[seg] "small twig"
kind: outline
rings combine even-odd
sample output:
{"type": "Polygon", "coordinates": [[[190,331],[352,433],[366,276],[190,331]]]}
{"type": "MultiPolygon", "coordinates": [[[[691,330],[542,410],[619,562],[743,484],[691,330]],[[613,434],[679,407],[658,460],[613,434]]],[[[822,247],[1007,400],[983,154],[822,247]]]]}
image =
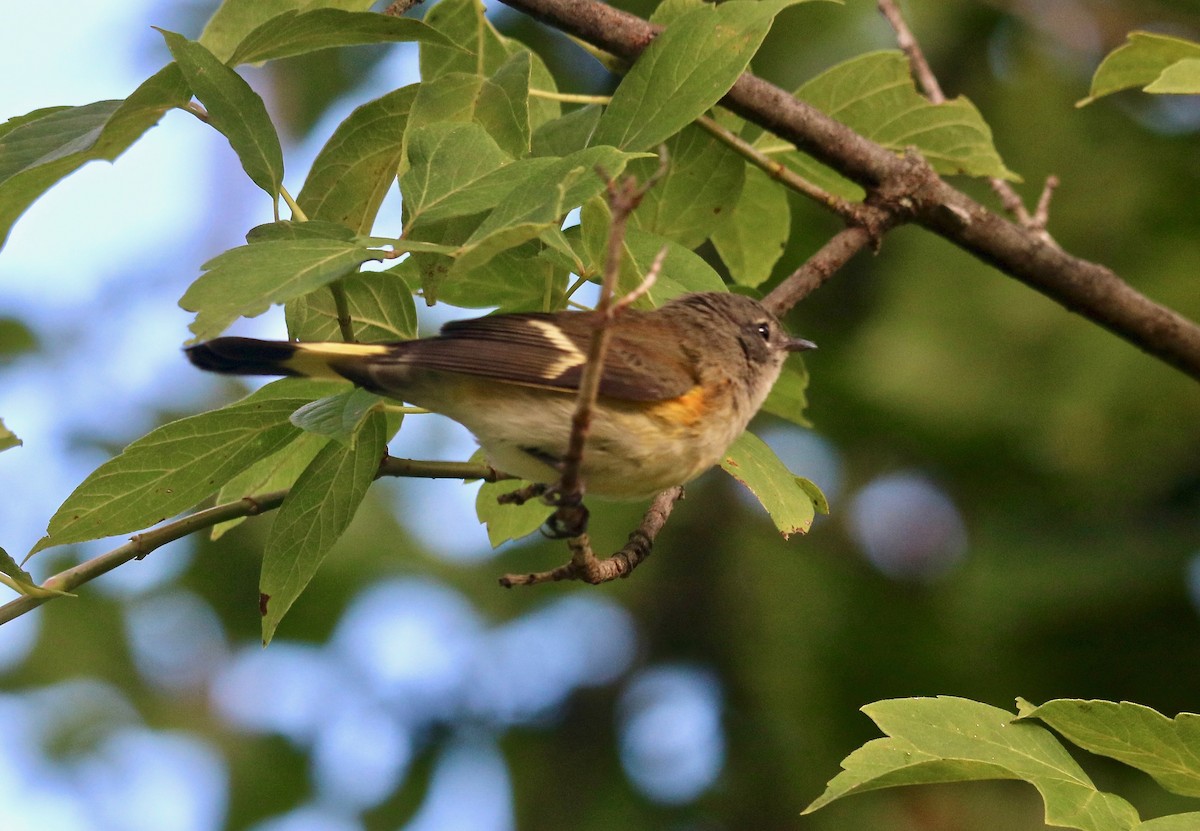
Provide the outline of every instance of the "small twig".
{"type": "Polygon", "coordinates": [[[997,178],[989,178],[989,184],[998,197],[1004,210],[1015,219],[1017,223],[1023,227],[1029,227],[1032,219],[1020,196],[1007,181],[997,178]]]}
{"type": "Polygon", "coordinates": [[[423,0],[395,0],[387,6],[383,12],[383,14],[391,16],[400,17],[404,15],[407,11],[423,2],[423,0]]]}
{"type": "Polygon", "coordinates": [[[639,564],[649,557],[656,538],[668,519],[677,501],[683,497],[683,487],[676,486],[661,493],[653,500],[637,529],[632,532],[625,546],[610,557],[599,559],[594,556],[586,533],[568,541],[573,556],[570,562],[549,571],[505,575],[499,578],[500,585],[507,588],[567,580],[581,580],[593,585],[628,576],[639,564]]]}
{"type": "Polygon", "coordinates": [[[1029,228],[1044,231],[1048,222],[1049,208],[1055,190],[1060,184],[1059,178],[1055,175],[1050,175],[1046,179],[1033,216],[1030,223],[1029,228]]]}
{"type": "Polygon", "coordinates": [[[763,305],[778,315],[782,315],[819,287],[861,250],[870,246],[879,238],[867,228],[855,225],[842,230],[829,240],[803,264],[771,291],[763,300],[763,305]]]}
{"type": "Polygon", "coordinates": [[[878,8],[895,31],[898,45],[908,58],[915,77],[929,100],[936,104],[944,103],[946,98],[917,41],[894,0],[878,0],[878,8]]]}
{"type": "Polygon", "coordinates": [[[603,366],[611,335],[611,326],[619,309],[612,301],[618,279],[628,217],[641,201],[647,191],[666,173],[666,154],[664,149],[660,154],[660,165],[657,171],[640,186],[633,177],[627,177],[619,183],[606,176],[608,198],[612,214],[606,258],[599,296],[595,309],[596,321],[581,378],[571,425],[571,432],[567,450],[562,460],[562,475],[556,490],[564,520],[568,519],[565,514],[578,506],[582,497],[584,484],[580,476],[581,463],[603,372],[603,366]]]}
{"type": "MultiPolygon", "coordinates": [[[[68,592],[132,560],[141,559],[166,544],[226,521],[260,514],[276,509],[281,505],[288,491],[281,490],[245,497],[204,509],[131,537],[129,542],[49,577],[41,583],[42,587],[53,591],[68,592]]],[[[514,478],[487,465],[402,459],[388,456],[380,464],[377,478],[385,476],[431,478],[479,479],[490,482],[514,478]]],[[[58,595],[37,596],[23,595],[0,606],[0,625],[29,612],[58,595]]]]}
{"type": "MultiPolygon", "coordinates": [[[[946,98],[919,44],[894,0],[878,0],[878,8],[894,30],[898,44],[908,58],[912,72],[927,98],[934,104],[944,103],[946,98]]],[[[1008,181],[997,177],[993,177],[988,180],[993,191],[997,194],[1003,208],[1023,227],[1036,233],[1043,242],[1054,245],[1055,243],[1046,230],[1048,219],[1050,195],[1058,183],[1057,176],[1048,178],[1036,211],[1031,215],[1019,195],[1008,181]]]]}
{"type": "Polygon", "coordinates": [[[789,188],[827,207],[848,221],[858,221],[859,206],[825,190],[805,179],[761,150],[707,116],[700,116],[695,123],[774,179],[789,188]]]}

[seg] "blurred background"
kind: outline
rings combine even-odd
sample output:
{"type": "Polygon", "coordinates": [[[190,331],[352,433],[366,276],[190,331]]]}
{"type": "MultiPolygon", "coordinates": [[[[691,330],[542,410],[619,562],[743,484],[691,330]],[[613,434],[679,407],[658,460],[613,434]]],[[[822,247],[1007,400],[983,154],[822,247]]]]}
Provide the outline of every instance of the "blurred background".
{"type": "MultiPolygon", "coordinates": [[[[267,650],[260,647],[256,573],[269,517],[250,521],[218,541],[184,539],[0,629],[0,827],[18,829],[333,831],[472,829],[932,829],[1041,830],[1041,805],[1031,787],[1010,783],[912,788],[856,797],[801,818],[847,753],[878,733],[857,708],[882,697],[962,695],[1011,709],[1015,696],[1129,699],[1169,713],[1200,710],[1200,385],[917,228],[890,233],[878,256],[862,256],[792,314],[792,329],[822,346],[808,360],[811,431],[762,420],[757,427],[795,472],[817,481],[833,505],[808,536],[781,541],[763,512],[718,470],[691,487],[649,560],[631,579],[597,588],[569,584],[503,592],[495,576],[560,563],[563,547],[534,538],[493,551],[473,514],[474,487],[452,482],[381,482],[267,650]]],[[[18,223],[0,259],[0,415],[25,446],[0,454],[0,544],[20,559],[63,499],[93,467],[160,422],[234,400],[245,387],[195,372],[179,356],[189,317],[175,303],[206,259],[236,244],[271,212],[220,136],[177,111],[111,165],[91,164],[43,197],[18,223]]],[[[1049,229],[1069,251],[1107,264],[1149,296],[1200,320],[1200,108],[1195,99],[1122,94],[1077,111],[1095,65],[1135,27],[1200,39],[1200,3],[1135,0],[913,2],[906,11],[948,95],[967,94],[993,126],[998,148],[1032,203],[1046,174],[1061,176],[1049,229]]],[[[102,4],[0,5],[0,116],[124,96],[169,59],[154,25],[196,36],[215,3],[117,0],[102,4]]],[[[247,72],[284,133],[292,193],[324,139],[355,105],[416,79],[416,46],[320,53],[247,72]]],[[[894,42],[871,2],[851,0],[785,10],[754,67],[790,88],[836,62],[894,42]]],[[[531,43],[574,91],[603,92],[610,81],[568,44],[498,5],[489,12],[498,27],[531,43]]],[[[1116,764],[1085,758],[1098,785],[1128,797],[1146,817],[1196,808],[1116,764]]],[[[453,423],[411,417],[391,452],[419,458],[465,459],[472,443],[453,423]]],[[[781,278],[838,228],[833,218],[796,198],[793,241],[778,270],[781,278]]],[[[606,506],[594,510],[599,548],[618,547],[642,507],[606,506]]],[[[44,552],[30,564],[38,579],[113,546],[113,541],[44,552]]],[[[282,336],[282,314],[239,323],[239,333],[282,336]]],[[[397,199],[380,212],[381,233],[398,226],[397,199]]],[[[985,186],[962,185],[993,206],[985,186]]],[[[455,313],[434,308],[429,325],[455,313]]]]}

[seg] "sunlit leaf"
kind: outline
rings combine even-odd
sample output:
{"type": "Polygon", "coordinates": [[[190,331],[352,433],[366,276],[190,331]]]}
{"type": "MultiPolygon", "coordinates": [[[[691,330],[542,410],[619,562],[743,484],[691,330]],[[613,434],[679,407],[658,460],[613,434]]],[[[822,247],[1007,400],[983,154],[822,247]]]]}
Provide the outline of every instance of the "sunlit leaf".
{"type": "Polygon", "coordinates": [[[480,523],[485,525],[490,543],[494,549],[507,541],[520,539],[529,535],[542,526],[554,510],[538,499],[532,499],[521,505],[501,504],[496,500],[500,496],[526,487],[529,483],[521,480],[505,480],[491,483],[486,482],[481,485],[476,497],[476,510],[480,523]]]}
{"type": "Polygon", "coordinates": [[[292,487],[275,517],[264,552],[260,586],[260,611],[262,615],[262,636],[264,644],[269,642],[282,618],[313,577],[324,558],[349,525],[377,472],[386,447],[387,423],[383,413],[374,413],[363,422],[357,440],[352,445],[332,441],[319,451],[292,487]]]}
{"type": "Polygon", "coordinates": [[[762,440],[748,432],[744,432],[729,449],[720,466],[753,493],[768,512],[777,528],[785,538],[795,533],[804,533],[809,530],[815,514],[814,502],[807,489],[798,483],[797,479],[762,440]]]}
{"type": "Polygon", "coordinates": [[[1151,775],[1164,789],[1187,796],[1200,796],[1200,715],[1185,712],[1171,719],[1148,707],[1128,702],[1059,699],[1037,706],[1018,699],[1020,718],[1037,718],[1083,749],[1118,760],[1151,775]]]}
{"type": "Polygon", "coordinates": [[[176,33],[159,29],[181,69],[194,95],[206,107],[209,123],[226,137],[250,179],[275,199],[278,195],[284,171],[282,152],[277,133],[261,98],[238,73],[227,66],[200,43],[191,41],[176,33]]]}
{"type": "Polygon", "coordinates": [[[1091,831],[1128,831],[1139,826],[1139,816],[1130,804],[1114,795],[1099,791],[1067,751],[1047,730],[1026,721],[1015,721],[1012,713],[962,698],[940,697],[880,701],[862,708],[889,738],[872,740],[842,761],[843,772],[830,781],[824,794],[804,810],[809,813],[849,794],[896,786],[994,779],[1016,779],[1030,782],[1040,793],[1045,803],[1045,817],[1047,825],[1091,831]]]}
{"type": "Polygon", "coordinates": [[[809,383],[809,375],[801,359],[793,357],[786,362],[782,371],[762,407],[764,411],[798,425],[808,427],[812,426],[804,414],[807,407],[806,391],[809,383]]]}
{"type": "Polygon", "coordinates": [[[939,173],[1018,179],[1004,165],[993,144],[991,129],[971,102],[962,96],[936,105],[918,92],[912,79],[907,57],[900,51],[880,51],[859,56],[832,67],[803,85],[796,92],[796,96],[875,142],[898,152],[914,145],[939,173]]]}
{"type": "Polygon", "coordinates": [[[1187,58],[1168,66],[1156,80],[1144,88],[1147,93],[1170,94],[1193,94],[1200,93],[1200,58],[1187,58]]]}
{"type": "MultiPolygon", "coordinates": [[[[1136,31],[1128,35],[1127,42],[1108,54],[1094,73],[1088,97],[1078,102],[1077,106],[1083,106],[1101,97],[1122,90],[1137,87],[1147,87],[1157,81],[1172,65],[1192,59],[1200,59],[1200,44],[1180,38],[1148,32],[1136,31]]],[[[1186,77],[1193,71],[1184,67],[1182,71],[1186,77]]],[[[1179,91],[1171,89],[1159,89],[1160,92],[1179,91]]],[[[1194,88],[1186,91],[1198,91],[1194,88]]]]}

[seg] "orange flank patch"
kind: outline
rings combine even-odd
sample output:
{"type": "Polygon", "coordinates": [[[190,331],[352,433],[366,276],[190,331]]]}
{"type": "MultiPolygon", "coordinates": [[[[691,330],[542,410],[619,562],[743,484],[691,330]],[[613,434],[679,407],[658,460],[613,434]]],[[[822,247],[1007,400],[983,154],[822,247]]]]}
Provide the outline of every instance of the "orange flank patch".
{"type": "Polygon", "coordinates": [[[673,399],[656,402],[651,406],[649,413],[677,427],[688,428],[695,428],[707,414],[712,402],[702,386],[696,385],[683,395],[673,399]]]}

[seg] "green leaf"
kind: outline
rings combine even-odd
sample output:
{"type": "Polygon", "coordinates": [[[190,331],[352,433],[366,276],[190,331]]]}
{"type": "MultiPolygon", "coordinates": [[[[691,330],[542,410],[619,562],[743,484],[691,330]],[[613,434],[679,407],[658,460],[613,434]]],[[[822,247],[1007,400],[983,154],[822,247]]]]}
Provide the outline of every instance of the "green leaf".
{"type": "MultiPolygon", "coordinates": [[[[517,113],[527,112],[529,128],[535,128],[560,116],[562,110],[559,102],[542,98],[528,98],[527,89],[530,85],[547,92],[557,92],[555,78],[540,57],[523,44],[500,34],[487,19],[481,0],[442,0],[429,9],[423,20],[461,48],[457,50],[450,50],[432,43],[422,43],[420,49],[420,74],[425,83],[436,80],[447,74],[456,72],[480,76],[494,76],[509,59],[518,54],[527,55],[530,64],[525,89],[520,99],[512,99],[517,113]]],[[[509,145],[497,134],[498,143],[507,149],[509,145]]],[[[529,134],[525,133],[527,147],[529,134]]]]}
{"type": "Polygon", "coordinates": [[[807,407],[806,392],[810,377],[801,359],[793,358],[786,362],[780,375],[764,403],[762,407],[764,411],[798,425],[806,427],[812,426],[804,414],[807,407]]]}
{"type": "Polygon", "coordinates": [[[409,129],[444,122],[476,122],[484,128],[502,150],[512,159],[527,155],[530,143],[530,122],[529,111],[530,55],[522,50],[500,65],[491,77],[465,73],[449,73],[422,83],[415,99],[409,129]]]}
{"type": "Polygon", "coordinates": [[[430,8],[424,19],[425,23],[446,36],[449,41],[470,51],[465,52],[460,49],[450,49],[431,42],[422,43],[420,47],[420,77],[428,82],[449,73],[466,73],[480,75],[491,75],[516,51],[525,48],[499,33],[486,18],[481,0],[442,0],[430,8]]]}
{"type": "Polygon", "coordinates": [[[531,138],[531,151],[533,156],[565,156],[583,149],[589,145],[603,110],[597,105],[587,105],[543,124],[535,130],[531,138]]]}
{"type": "Polygon", "coordinates": [[[726,287],[720,276],[702,257],[679,243],[637,228],[628,227],[626,233],[619,283],[622,294],[637,287],[649,271],[658,252],[665,246],[668,250],[659,277],[647,294],[650,306],[659,306],[673,298],[686,293],[704,291],[725,291],[726,287]]]}
{"type": "Polygon", "coordinates": [[[1182,713],[1171,719],[1146,706],[1127,702],[1058,699],[1036,706],[1018,698],[1019,718],[1037,718],[1070,741],[1088,751],[1115,759],[1149,774],[1164,788],[1174,793],[1193,797],[1200,796],[1200,714],[1182,713]]]}
{"type": "Polygon", "coordinates": [[[321,562],[349,525],[377,472],[386,447],[387,425],[383,413],[375,413],[363,422],[357,441],[353,445],[331,442],[319,451],[288,493],[275,519],[264,551],[260,587],[263,644],[269,643],[281,619],[313,577],[321,562]]]}
{"type": "Polygon", "coordinates": [[[364,11],[358,12],[332,8],[321,8],[306,11],[290,10],[266,20],[252,31],[240,42],[227,62],[232,65],[284,58],[328,48],[389,42],[416,41],[435,43],[450,48],[458,48],[447,38],[421,21],[364,11]]]}
{"type": "Polygon", "coordinates": [[[248,243],[257,243],[269,241],[307,239],[317,239],[347,241],[353,241],[358,238],[354,231],[342,224],[316,219],[306,221],[284,220],[261,224],[250,229],[245,236],[248,243]]]}
{"type": "Polygon", "coordinates": [[[189,92],[178,66],[172,63],[144,82],[125,101],[103,101],[77,107],[46,108],[10,121],[0,135],[0,248],[4,244],[15,221],[48,188],[89,161],[115,159],[160,119],[167,110],[187,103],[189,92]]]}
{"type": "Polygon", "coordinates": [[[499,146],[515,158],[527,155],[530,149],[530,101],[531,53],[522,50],[515,53],[488,78],[483,82],[475,109],[475,119],[488,130],[499,146]]]}
{"type": "Polygon", "coordinates": [[[1200,812],[1189,812],[1184,814],[1169,815],[1148,820],[1137,826],[1137,831],[1195,831],[1196,828],[1200,828],[1200,812]]]}
{"type": "Polygon", "coordinates": [[[744,185],[726,223],[717,227],[711,237],[713,243],[735,282],[742,286],[757,287],[770,278],[772,271],[785,249],[791,228],[790,210],[785,189],[756,167],[746,164],[744,185]]]}
{"type": "Polygon", "coordinates": [[[545,229],[559,227],[568,212],[602,190],[605,184],[595,171],[598,166],[614,177],[621,173],[628,162],[642,154],[626,153],[608,146],[598,146],[585,149],[547,165],[538,162],[541,170],[518,185],[504,202],[491,212],[460,248],[450,274],[455,274],[481,265],[501,251],[536,237],[545,229]]]}
{"type": "Polygon", "coordinates": [[[797,476],[795,479],[797,484],[809,497],[812,501],[816,512],[825,515],[829,515],[830,509],[828,499],[816,483],[806,478],[797,476]]]}
{"type": "Polygon", "coordinates": [[[1084,106],[1103,96],[1122,90],[1135,87],[1146,87],[1157,81],[1169,67],[1179,62],[1200,57],[1200,44],[1183,39],[1154,33],[1135,31],[1128,35],[1127,42],[1106,56],[1094,74],[1088,97],[1078,102],[1076,106],[1084,106]]]}
{"type": "MultiPolygon", "coordinates": [[[[218,492],[215,501],[219,504],[242,498],[253,497],[291,487],[315,456],[330,440],[314,433],[302,433],[291,442],[275,453],[260,460],[227,481],[218,492]]],[[[244,515],[214,525],[210,533],[210,539],[214,541],[247,519],[244,515]]]]}
{"type": "Polygon", "coordinates": [[[720,466],[753,493],[764,507],[785,539],[798,532],[807,533],[815,516],[814,501],[806,489],[799,484],[794,476],[763,441],[749,432],[744,432],[729,449],[720,466]]]}
{"type": "Polygon", "coordinates": [[[292,441],[301,431],[288,420],[292,412],[332,386],[326,383],[288,379],[270,384],[241,401],[218,410],[178,420],[158,428],[126,447],[122,453],[100,466],[78,486],[49,521],[48,534],[35,545],[31,554],[46,548],[125,533],[149,527],[191,507],[220,488],[226,480],[292,441]]]}
{"type": "Polygon", "coordinates": [[[824,794],[804,810],[806,814],[847,795],[893,786],[993,779],[1017,779],[1029,782],[1040,792],[1045,802],[1045,824],[1088,831],[1127,831],[1138,826],[1139,818],[1133,807],[1116,795],[1100,792],[1066,750],[1047,730],[1028,722],[1015,721],[1012,713],[958,697],[883,700],[862,708],[889,738],[872,740],[842,761],[843,772],[830,781],[824,794]]]}
{"type": "Polygon", "coordinates": [[[1193,94],[1200,93],[1200,58],[1188,58],[1177,62],[1167,67],[1155,81],[1144,88],[1147,93],[1168,94],[1193,94]]]}
{"type": "Polygon", "coordinates": [[[404,203],[406,233],[422,220],[426,222],[479,213],[494,208],[518,183],[519,177],[501,173],[512,157],[501,149],[482,126],[473,122],[439,122],[412,130],[407,143],[408,166],[399,181],[404,203]]]}
{"type": "Polygon", "coordinates": [[[908,59],[902,52],[891,50],[865,54],[832,67],[796,90],[796,96],[868,138],[898,153],[914,145],[939,173],[1002,178],[1014,180],[1020,179],[1005,167],[994,147],[990,128],[972,103],[962,96],[936,105],[918,92],[911,77],[908,59]]]}
{"type": "Polygon", "coordinates": [[[296,201],[310,220],[326,220],[343,225],[360,233],[368,233],[372,228],[381,203],[395,179],[404,150],[405,132],[418,85],[410,85],[396,90],[359,107],[337,127],[314,161],[296,201]]]}
{"type": "Polygon", "coordinates": [[[683,13],[645,49],[617,88],[597,127],[594,143],[611,145],[630,150],[650,149],[691,123],[724,96],[745,69],[768,32],[778,11],[803,0],[730,0],[719,5],[712,4],[683,13]]]}
{"type": "Polygon", "coordinates": [[[261,98],[241,77],[201,44],[169,31],[159,29],[195,96],[206,108],[210,124],[227,138],[249,178],[273,198],[278,197],[284,171],[282,151],[277,134],[261,98]]]}
{"type": "Polygon", "coordinates": [[[0,451],[8,450],[24,444],[19,438],[5,426],[3,420],[0,418],[0,451]]]}
{"type": "MultiPolygon", "coordinates": [[[[370,271],[349,275],[340,281],[351,317],[355,340],[364,343],[387,342],[414,338],[417,334],[416,310],[410,288],[394,268],[379,272],[370,271]]],[[[339,339],[341,334],[336,306],[332,292],[311,293],[287,302],[285,308],[289,334],[294,339],[305,341],[326,341],[339,339]]]]}
{"type": "Polygon", "coordinates": [[[45,588],[35,582],[31,575],[24,571],[20,565],[0,546],[0,582],[22,595],[38,598],[46,598],[60,596],[71,596],[68,592],[45,588]]]}
{"type": "Polygon", "coordinates": [[[341,444],[353,447],[362,424],[381,402],[380,396],[362,389],[350,389],[306,404],[295,411],[290,420],[296,426],[306,431],[330,438],[341,444]]]}
{"type": "Polygon", "coordinates": [[[541,257],[541,245],[536,242],[530,242],[498,254],[477,268],[455,273],[438,287],[439,301],[466,308],[496,307],[501,312],[544,311],[561,308],[565,299],[567,272],[541,257]]]}
{"type": "MultiPolygon", "coordinates": [[[[631,216],[631,225],[675,241],[693,250],[715,232],[730,222],[743,187],[746,165],[739,155],[695,125],[689,125],[667,141],[669,168],[667,174],[647,192],[638,208],[631,216]]],[[[652,176],[659,164],[658,159],[645,159],[630,163],[629,172],[643,182],[652,176]]]]}
{"type": "Polygon", "coordinates": [[[286,240],[269,240],[232,249],[203,264],[205,273],[190,286],[179,302],[181,308],[198,313],[190,328],[198,340],[219,334],[239,316],[252,317],[262,313],[273,303],[280,303],[318,289],[347,274],[366,261],[382,259],[381,252],[363,247],[355,242],[319,238],[286,240]]]}
{"type": "Polygon", "coordinates": [[[221,60],[227,62],[240,42],[251,32],[270,19],[287,11],[329,7],[357,11],[368,9],[374,4],[374,0],[224,0],[209,20],[198,40],[221,60]]]}
{"type": "Polygon", "coordinates": [[[507,480],[499,482],[483,483],[477,493],[476,510],[480,523],[486,526],[489,541],[494,549],[507,541],[520,539],[541,528],[553,510],[536,498],[521,505],[501,504],[496,499],[501,495],[513,492],[530,484],[520,480],[507,480]]]}

